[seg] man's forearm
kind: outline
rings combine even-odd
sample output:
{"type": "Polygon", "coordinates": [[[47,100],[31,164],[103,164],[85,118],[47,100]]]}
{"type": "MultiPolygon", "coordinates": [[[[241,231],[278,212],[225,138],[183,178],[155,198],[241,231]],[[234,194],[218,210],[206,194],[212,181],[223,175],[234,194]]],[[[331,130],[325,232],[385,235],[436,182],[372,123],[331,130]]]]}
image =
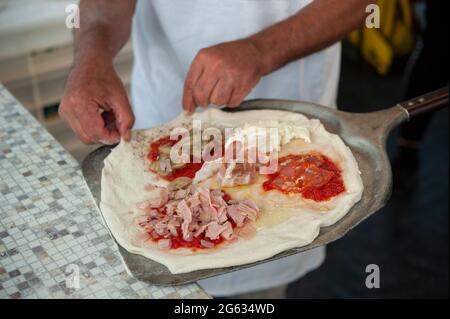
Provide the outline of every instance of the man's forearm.
{"type": "Polygon", "coordinates": [[[301,10],[295,15],[272,26],[248,38],[264,56],[265,62],[265,67],[264,74],[270,73],[290,62],[308,55],[317,51],[323,49],[341,39],[351,31],[355,29],[362,24],[367,14],[365,11],[366,6],[375,1],[363,0],[316,0],[301,10]]]}
{"type": "Polygon", "coordinates": [[[81,0],[79,5],[80,9],[80,29],[75,29],[74,36],[74,45],[75,49],[74,64],[84,63],[93,60],[101,59],[106,62],[111,62],[114,57],[128,40],[131,29],[131,24],[136,2],[135,0],[81,0]]]}

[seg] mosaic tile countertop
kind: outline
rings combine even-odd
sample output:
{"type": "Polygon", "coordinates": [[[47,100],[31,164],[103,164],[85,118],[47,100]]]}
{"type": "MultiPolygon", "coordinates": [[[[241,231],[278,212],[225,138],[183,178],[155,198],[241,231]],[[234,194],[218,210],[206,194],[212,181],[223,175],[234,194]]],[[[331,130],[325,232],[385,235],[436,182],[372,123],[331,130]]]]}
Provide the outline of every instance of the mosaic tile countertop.
{"type": "Polygon", "coordinates": [[[116,245],[103,225],[93,200],[85,184],[78,164],[25,109],[10,94],[0,83],[0,298],[208,298],[207,294],[197,285],[170,287],[153,286],[136,280],[127,273],[117,249],[116,245]]]}

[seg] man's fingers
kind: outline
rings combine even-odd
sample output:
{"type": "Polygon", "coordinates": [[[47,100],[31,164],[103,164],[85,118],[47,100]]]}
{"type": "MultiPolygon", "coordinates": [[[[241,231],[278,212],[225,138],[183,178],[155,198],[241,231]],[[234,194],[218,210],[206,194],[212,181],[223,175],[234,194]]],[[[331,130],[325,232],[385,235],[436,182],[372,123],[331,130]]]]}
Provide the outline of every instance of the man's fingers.
{"type": "Polygon", "coordinates": [[[188,91],[187,93],[186,90],[183,94],[183,109],[189,114],[193,113],[194,112],[196,107],[195,102],[192,91],[188,91]]]}
{"type": "Polygon", "coordinates": [[[210,104],[210,97],[214,88],[218,81],[214,74],[204,72],[203,74],[197,82],[194,88],[193,95],[196,105],[206,107],[210,104]]]}
{"type": "Polygon", "coordinates": [[[195,111],[196,106],[193,93],[194,93],[194,89],[199,79],[202,75],[203,71],[203,67],[198,63],[196,59],[194,59],[186,76],[184,84],[183,93],[183,97],[182,101],[184,109],[190,113],[195,111]]]}
{"type": "Polygon", "coordinates": [[[247,90],[235,90],[230,98],[228,106],[231,107],[235,107],[239,106],[248,94],[250,92],[247,90]]]}
{"type": "Polygon", "coordinates": [[[77,118],[74,118],[73,120],[69,122],[69,124],[72,129],[81,141],[85,144],[93,144],[97,141],[92,140],[84,131],[79,122],[77,118]]]}
{"type": "Polygon", "coordinates": [[[111,98],[110,105],[112,109],[116,120],[116,126],[121,136],[124,140],[129,141],[131,137],[131,130],[133,126],[134,122],[134,116],[125,91],[124,89],[111,96],[113,97],[111,98]]]}
{"type": "Polygon", "coordinates": [[[214,104],[219,106],[228,105],[233,92],[232,87],[228,81],[221,79],[220,79],[214,88],[210,98],[210,103],[214,104]]]}
{"type": "Polygon", "coordinates": [[[111,130],[106,127],[106,123],[100,113],[96,105],[90,105],[86,107],[83,117],[80,121],[86,125],[85,132],[93,139],[97,142],[105,144],[114,144],[120,142],[120,136],[116,129],[111,130]]]}

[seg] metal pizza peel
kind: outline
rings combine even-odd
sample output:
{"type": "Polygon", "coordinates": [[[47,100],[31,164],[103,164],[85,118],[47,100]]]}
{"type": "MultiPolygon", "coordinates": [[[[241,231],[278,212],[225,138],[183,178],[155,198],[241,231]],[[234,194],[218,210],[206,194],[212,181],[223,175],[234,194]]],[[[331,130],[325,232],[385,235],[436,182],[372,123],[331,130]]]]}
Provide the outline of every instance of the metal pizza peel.
{"type": "MultiPolygon", "coordinates": [[[[300,113],[310,118],[319,119],[328,131],[339,135],[342,139],[351,149],[358,163],[364,186],[362,198],[345,216],[333,225],[321,228],[319,235],[313,242],[308,245],[287,250],[270,258],[256,262],[232,267],[208,269],[179,274],[173,274],[163,265],[152,260],[139,255],[130,253],[118,244],[119,251],[123,258],[129,270],[136,279],[158,285],[176,285],[185,284],[239,270],[285,257],[330,243],[340,238],[364,220],[382,208],[387,202],[390,196],[392,188],[392,176],[390,163],[386,151],[386,140],[391,130],[397,125],[417,115],[448,106],[448,86],[441,89],[410,100],[381,111],[366,113],[352,113],[335,110],[313,103],[297,101],[263,99],[246,101],[239,108],[223,110],[233,112],[238,112],[246,110],[265,110],[269,109],[282,110],[300,113]]],[[[97,204],[100,202],[100,192],[101,174],[104,159],[110,154],[112,146],[102,146],[88,155],[82,162],[82,172],[97,204]]]]}

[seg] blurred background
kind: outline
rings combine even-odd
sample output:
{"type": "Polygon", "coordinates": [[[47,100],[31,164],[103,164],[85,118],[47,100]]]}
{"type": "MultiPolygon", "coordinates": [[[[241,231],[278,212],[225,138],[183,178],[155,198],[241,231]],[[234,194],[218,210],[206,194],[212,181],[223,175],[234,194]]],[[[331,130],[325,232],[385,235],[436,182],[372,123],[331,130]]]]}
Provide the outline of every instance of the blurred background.
{"type": "MultiPolygon", "coordinates": [[[[323,266],[290,286],[288,292],[289,298],[352,297],[448,297],[449,242],[448,233],[449,132],[448,109],[420,117],[395,130],[387,142],[394,173],[394,193],[387,206],[342,239],[328,246],[328,256],[323,266]],[[366,278],[365,266],[372,263],[379,264],[381,271],[381,288],[369,290],[362,284],[366,278]]],[[[338,103],[340,109],[353,112],[368,112],[390,107],[401,101],[448,85],[448,24],[446,2],[435,0],[379,0],[378,4],[381,10],[381,29],[363,28],[352,33],[344,40],[338,103]]],[[[79,162],[96,146],[84,146],[58,117],[57,110],[72,61],[72,39],[70,30],[64,27],[66,5],[75,1],[51,0],[0,0],[0,81],[79,162]]],[[[127,89],[133,60],[131,43],[127,43],[116,59],[114,64],[127,89]]]]}

